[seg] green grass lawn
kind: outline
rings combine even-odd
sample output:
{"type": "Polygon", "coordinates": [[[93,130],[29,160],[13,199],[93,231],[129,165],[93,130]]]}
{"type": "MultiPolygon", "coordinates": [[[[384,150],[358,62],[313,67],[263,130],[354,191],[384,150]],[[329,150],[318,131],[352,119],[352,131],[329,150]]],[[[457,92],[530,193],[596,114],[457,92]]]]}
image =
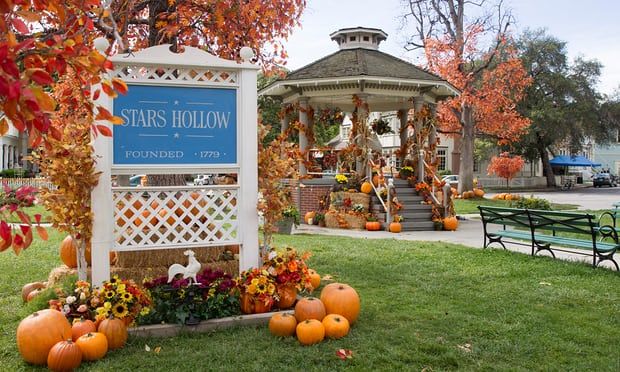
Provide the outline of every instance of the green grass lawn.
{"type": "MultiPolygon", "coordinates": [[[[594,270],[586,265],[530,256],[498,250],[478,250],[450,244],[413,242],[392,240],[370,240],[307,235],[303,236],[276,236],[277,242],[314,252],[309,264],[322,274],[350,284],[360,292],[362,311],[358,322],[346,338],[307,347],[301,347],[294,338],[278,339],[271,336],[266,327],[246,327],[167,339],[131,338],[123,350],[111,352],[104,360],[83,365],[82,371],[145,371],[227,370],[236,371],[277,370],[434,370],[569,370],[618,371],[620,364],[620,274],[602,269],[594,270]],[[334,353],[341,348],[353,350],[353,359],[341,362],[334,353]],[[145,344],[153,350],[160,345],[161,353],[145,352],[145,344]]],[[[33,370],[20,360],[15,344],[15,330],[20,319],[31,312],[21,304],[19,293],[22,283],[45,278],[50,269],[59,264],[57,253],[59,234],[53,234],[51,243],[37,243],[17,257],[8,251],[0,254],[0,371],[33,370]]]]}
{"type": "MultiPolygon", "coordinates": [[[[464,214],[476,214],[480,212],[476,207],[480,205],[484,206],[505,207],[510,207],[511,201],[501,200],[495,200],[488,198],[475,198],[473,199],[454,199],[454,205],[456,213],[461,215],[464,214]]],[[[552,208],[555,210],[571,210],[579,208],[577,205],[569,204],[563,204],[551,203],[552,208]]]]}
{"type": "MultiPolygon", "coordinates": [[[[45,209],[41,204],[37,204],[33,206],[25,209],[24,211],[31,217],[34,223],[34,214],[41,214],[42,218],[41,217],[41,222],[45,223],[51,221],[50,212],[45,209]]],[[[18,215],[13,214],[5,221],[10,222],[18,223],[22,221],[20,221],[18,215]]]]}

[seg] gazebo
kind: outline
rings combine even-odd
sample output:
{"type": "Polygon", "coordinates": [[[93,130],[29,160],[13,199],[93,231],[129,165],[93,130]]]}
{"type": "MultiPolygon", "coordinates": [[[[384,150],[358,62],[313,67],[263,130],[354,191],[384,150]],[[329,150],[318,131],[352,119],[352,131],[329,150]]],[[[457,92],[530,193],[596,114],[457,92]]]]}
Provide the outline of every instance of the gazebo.
{"type": "MultiPolygon", "coordinates": [[[[314,126],[308,114],[312,110],[337,107],[344,112],[355,112],[358,119],[358,130],[362,135],[352,140],[364,148],[364,133],[371,133],[367,121],[369,111],[376,112],[397,111],[400,123],[400,143],[412,142],[416,144],[409,153],[399,153],[402,160],[406,157],[418,159],[415,172],[418,179],[424,179],[425,165],[423,161],[426,154],[421,151],[424,143],[434,145],[436,141],[436,132],[433,124],[423,132],[427,135],[422,139],[424,120],[420,114],[425,108],[434,117],[436,103],[443,99],[458,95],[458,90],[443,79],[416,66],[379,50],[379,45],[388,35],[380,29],[361,27],[339,29],[329,36],[340,46],[337,51],[290,73],[286,77],[276,81],[259,91],[260,96],[275,96],[281,100],[283,106],[295,106],[299,113],[299,147],[303,154],[310,148],[306,134],[314,126]],[[406,130],[411,112],[413,110],[413,130],[406,130]]],[[[363,174],[366,164],[365,153],[356,164],[356,172],[363,174]]],[[[281,125],[283,131],[288,128],[290,119],[284,114],[281,125]]],[[[305,165],[301,163],[298,168],[302,176],[308,173],[305,165]]]]}

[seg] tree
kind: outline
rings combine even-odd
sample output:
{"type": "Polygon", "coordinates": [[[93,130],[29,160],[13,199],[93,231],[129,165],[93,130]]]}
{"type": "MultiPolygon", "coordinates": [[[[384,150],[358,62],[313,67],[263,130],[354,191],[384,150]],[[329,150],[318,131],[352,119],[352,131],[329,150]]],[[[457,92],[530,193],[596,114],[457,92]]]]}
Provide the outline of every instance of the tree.
{"type": "Polygon", "coordinates": [[[492,158],[487,170],[489,175],[495,174],[499,177],[506,179],[508,188],[510,187],[509,184],[511,179],[515,177],[522,169],[524,164],[524,160],[518,155],[513,157],[512,158],[508,152],[504,152],[499,155],[492,158]]]}
{"type": "Polygon", "coordinates": [[[526,136],[514,144],[515,148],[531,160],[541,159],[547,179],[547,186],[555,186],[555,179],[549,155],[554,153],[560,146],[568,148],[571,153],[578,153],[586,140],[594,140],[601,145],[614,140],[619,126],[617,104],[614,98],[605,98],[596,88],[602,65],[597,61],[578,58],[571,64],[568,60],[565,42],[547,34],[545,30],[525,31],[517,43],[523,63],[533,82],[526,90],[525,98],[518,105],[518,110],[532,121],[526,136]]]}
{"type": "Polygon", "coordinates": [[[407,43],[406,48],[410,50],[420,48],[424,50],[428,69],[445,79],[461,91],[461,95],[438,104],[438,114],[443,132],[459,135],[461,139],[460,150],[459,191],[473,189],[473,172],[474,140],[479,133],[494,137],[500,144],[516,140],[530,122],[515,110],[515,104],[522,98],[524,90],[530,83],[530,79],[526,74],[514,48],[510,45],[509,28],[512,17],[503,7],[501,0],[493,7],[486,7],[484,1],[477,3],[465,0],[409,0],[407,13],[404,17],[405,22],[412,20],[415,28],[414,34],[407,43]],[[465,5],[478,8],[483,14],[477,17],[466,17],[465,5]],[[481,46],[481,40],[492,40],[491,44],[485,47],[481,46]]]}

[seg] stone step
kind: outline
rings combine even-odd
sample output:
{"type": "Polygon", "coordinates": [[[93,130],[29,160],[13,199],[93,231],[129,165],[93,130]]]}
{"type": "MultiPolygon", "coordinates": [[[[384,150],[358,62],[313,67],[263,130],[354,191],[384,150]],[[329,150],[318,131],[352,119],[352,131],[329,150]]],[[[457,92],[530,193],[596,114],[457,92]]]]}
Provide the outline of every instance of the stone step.
{"type": "Polygon", "coordinates": [[[401,204],[411,203],[415,203],[420,204],[420,201],[422,201],[425,199],[421,196],[415,195],[410,195],[404,194],[406,195],[401,194],[397,194],[397,198],[401,204]]]}
{"type": "MultiPolygon", "coordinates": [[[[403,217],[405,222],[406,221],[430,221],[432,217],[432,213],[430,211],[426,213],[418,212],[420,213],[412,213],[408,212],[400,213],[398,214],[403,217]]],[[[386,213],[380,212],[376,213],[374,213],[374,216],[378,218],[381,221],[385,221],[386,213]]]]}
{"type": "Polygon", "coordinates": [[[402,223],[401,221],[402,230],[405,231],[433,231],[434,229],[434,223],[431,221],[403,221],[402,223]]]}
{"type": "MultiPolygon", "coordinates": [[[[402,213],[409,212],[429,212],[433,209],[430,205],[426,204],[403,204],[401,211],[402,213]]],[[[371,208],[371,211],[375,212],[379,212],[379,213],[384,211],[383,206],[380,204],[373,204],[371,208]]]]}

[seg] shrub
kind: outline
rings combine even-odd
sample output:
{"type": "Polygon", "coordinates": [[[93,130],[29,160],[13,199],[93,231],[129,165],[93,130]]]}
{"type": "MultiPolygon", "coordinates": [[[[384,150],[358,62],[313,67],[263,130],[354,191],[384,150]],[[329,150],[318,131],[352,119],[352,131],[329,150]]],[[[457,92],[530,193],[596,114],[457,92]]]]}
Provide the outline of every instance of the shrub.
{"type": "Polygon", "coordinates": [[[516,200],[511,201],[510,206],[514,208],[527,209],[547,210],[551,210],[551,206],[548,200],[541,198],[537,198],[533,196],[528,197],[524,197],[516,200]]]}

